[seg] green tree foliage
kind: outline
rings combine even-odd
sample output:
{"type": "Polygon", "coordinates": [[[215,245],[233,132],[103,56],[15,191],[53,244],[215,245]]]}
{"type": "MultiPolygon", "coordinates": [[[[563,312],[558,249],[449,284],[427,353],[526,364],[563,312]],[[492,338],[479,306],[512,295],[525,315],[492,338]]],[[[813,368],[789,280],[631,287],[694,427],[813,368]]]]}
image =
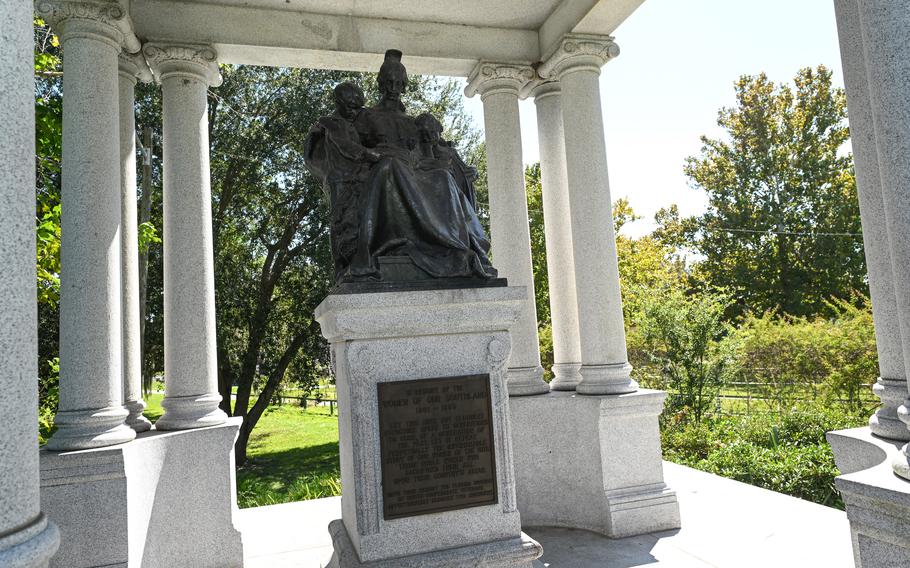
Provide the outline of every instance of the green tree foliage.
{"type": "Polygon", "coordinates": [[[698,423],[710,409],[717,392],[734,371],[735,354],[729,349],[730,343],[721,340],[731,329],[723,320],[723,314],[730,302],[724,294],[704,292],[697,295],[688,295],[679,288],[669,288],[662,290],[650,290],[645,299],[636,325],[642,337],[643,350],[647,358],[647,365],[639,370],[639,376],[671,392],[666,413],[682,418],[689,414],[698,423]]]}
{"type": "Polygon", "coordinates": [[[770,407],[764,410],[786,411],[817,399],[831,406],[843,408],[852,413],[871,413],[871,385],[877,374],[878,364],[871,310],[867,299],[862,298],[854,302],[834,301],[828,308],[834,317],[814,317],[778,316],[770,311],[760,316],[750,314],[729,339],[736,342],[740,359],[738,381],[756,385],[758,392],[763,392],[770,407]]]}
{"type": "Polygon", "coordinates": [[[534,279],[536,311],[539,325],[546,326],[550,324],[551,318],[549,300],[546,246],[540,167],[539,162],[525,167],[525,181],[528,205],[529,224],[532,265],[534,279]]]}
{"type": "Polygon", "coordinates": [[[60,272],[60,162],[62,143],[62,91],[60,50],[58,39],[41,19],[35,19],[34,26],[36,152],[36,255],[39,349],[39,433],[42,443],[50,433],[57,404],[58,375],[59,361],[58,357],[60,272]]]}
{"type": "Polygon", "coordinates": [[[656,294],[661,294],[670,289],[686,289],[689,282],[684,263],[676,256],[676,248],[667,244],[653,234],[637,238],[632,238],[620,232],[624,226],[639,219],[626,198],[620,198],[613,203],[613,217],[625,322],[627,330],[631,328],[633,320],[644,308],[644,303],[647,297],[656,294]]]}
{"type": "Polygon", "coordinates": [[[830,298],[850,299],[855,290],[865,291],[865,269],[852,157],[841,150],[849,137],[846,119],[846,101],[843,89],[832,87],[831,71],[822,66],[800,70],[792,86],[772,83],[765,75],[743,76],[736,84],[736,106],[720,110],[717,123],[727,132],[724,139],[703,138],[702,154],[688,159],[685,172],[694,186],[708,193],[709,209],[690,226],[691,245],[703,258],[694,273],[709,285],[728,287],[738,300],[732,315],[778,309],[784,314],[809,315],[824,312],[830,298]]]}

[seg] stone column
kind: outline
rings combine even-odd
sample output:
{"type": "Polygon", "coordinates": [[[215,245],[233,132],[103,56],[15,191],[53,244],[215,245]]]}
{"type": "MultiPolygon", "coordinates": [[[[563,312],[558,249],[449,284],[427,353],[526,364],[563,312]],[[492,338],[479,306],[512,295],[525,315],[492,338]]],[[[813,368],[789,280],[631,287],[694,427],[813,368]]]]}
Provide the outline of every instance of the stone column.
{"type": "Polygon", "coordinates": [[[562,109],[574,255],[581,355],[581,381],[576,388],[580,394],[617,394],[634,392],[638,384],[629,377],[632,369],[628,362],[609,185],[599,85],[600,67],[619,53],[619,49],[610,36],[595,36],[567,34],[538,68],[540,77],[558,79],[562,90],[562,109]]]}
{"type": "MultiPolygon", "coordinates": [[[[890,239],[893,283],[900,324],[904,369],[910,368],[910,265],[907,261],[910,256],[910,67],[907,63],[910,59],[910,12],[903,0],[862,0],[858,4],[864,44],[883,204],[890,239]]],[[[905,445],[899,459],[894,462],[894,472],[910,480],[910,449],[905,445]]],[[[898,416],[910,426],[910,394],[898,410],[898,416]]]]}
{"type": "Polygon", "coordinates": [[[152,424],[142,415],[146,405],[142,399],[141,386],[141,357],[138,252],[136,169],[136,146],[134,96],[135,84],[140,77],[149,82],[151,78],[143,58],[121,54],[119,60],[121,217],[121,273],[123,365],[123,401],[128,413],[125,423],[137,432],[149,430],[152,424]]]}
{"type": "Polygon", "coordinates": [[[121,28],[126,16],[117,2],[80,2],[42,0],[35,5],[39,14],[54,25],[61,39],[64,54],[63,101],[61,259],[59,407],[55,420],[58,429],[46,446],[52,450],[78,450],[127,442],[135,437],[135,432],[124,424],[127,412],[123,407],[122,389],[120,251],[120,207],[118,66],[117,59],[125,36],[121,28]]]}
{"type": "Polygon", "coordinates": [[[207,100],[207,87],[219,85],[221,80],[214,50],[206,45],[146,44],[143,51],[162,86],[163,132],[163,209],[165,396],[162,405],[165,412],[156,423],[156,429],[168,430],[196,428],[223,423],[227,417],[219,407],[221,399],[217,386],[216,333],[207,100]]]}
{"type": "Polygon", "coordinates": [[[536,107],[541,166],[542,196],[544,214],[548,277],[554,354],[553,379],[550,384],[551,390],[574,390],[580,381],[581,354],[579,339],[578,307],[576,292],[574,255],[573,251],[568,187],[560,86],[557,81],[539,83],[531,91],[536,107]]]}
{"type": "Polygon", "coordinates": [[[530,243],[518,103],[520,89],[536,76],[530,66],[513,64],[481,62],[473,70],[465,90],[467,96],[480,94],[484,110],[484,115],[493,263],[501,276],[507,278],[511,286],[526,286],[528,296],[521,315],[512,329],[512,351],[508,366],[508,388],[510,396],[541,394],[549,391],[548,385],[542,380],[543,370],[540,363],[539,344],[530,243]]]}
{"type": "Polygon", "coordinates": [[[873,433],[886,438],[898,440],[910,440],[910,431],[898,418],[897,409],[907,396],[907,384],[903,358],[900,325],[893,281],[890,243],[882,194],[874,126],[857,0],[834,0],[849,109],[849,118],[863,231],[864,243],[879,362],[880,376],[873,389],[884,405],[870,418],[870,427],[873,433]]]}
{"type": "Polygon", "coordinates": [[[0,0],[0,99],[3,103],[0,107],[0,267],[0,362],[0,413],[4,425],[0,439],[0,566],[45,567],[60,543],[57,527],[46,519],[40,508],[37,427],[38,393],[36,379],[38,372],[35,254],[35,216],[33,29],[33,12],[31,4],[17,0],[0,0]]]}

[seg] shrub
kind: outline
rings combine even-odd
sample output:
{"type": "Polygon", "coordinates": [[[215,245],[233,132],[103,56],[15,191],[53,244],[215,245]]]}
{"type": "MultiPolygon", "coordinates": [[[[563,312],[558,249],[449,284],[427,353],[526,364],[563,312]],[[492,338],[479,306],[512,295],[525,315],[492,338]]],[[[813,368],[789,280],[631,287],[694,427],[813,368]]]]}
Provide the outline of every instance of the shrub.
{"type": "Polygon", "coordinates": [[[871,311],[866,300],[861,298],[859,307],[844,301],[832,301],[829,305],[834,318],[779,317],[770,312],[759,316],[749,315],[740,327],[731,334],[730,340],[737,343],[739,380],[757,387],[774,407],[789,408],[806,403],[808,399],[818,399],[830,405],[845,407],[850,413],[870,413],[875,403],[868,385],[874,381],[877,374],[878,365],[871,311]]]}
{"type": "Polygon", "coordinates": [[[660,378],[661,386],[671,392],[668,402],[669,412],[692,417],[697,423],[709,411],[718,391],[732,371],[735,358],[730,348],[735,344],[721,340],[729,331],[729,326],[721,320],[730,300],[726,295],[719,293],[707,293],[688,295],[678,288],[669,288],[662,290],[652,290],[643,302],[643,309],[637,324],[637,332],[641,334],[641,350],[652,367],[651,374],[660,378]]]}
{"type": "Polygon", "coordinates": [[[819,404],[781,415],[761,415],[709,418],[697,423],[693,422],[664,423],[662,434],[664,457],[670,461],[793,496],[842,509],[844,504],[834,489],[834,479],[838,474],[830,447],[825,440],[826,431],[859,426],[866,423],[866,414],[847,413],[840,409],[819,404]]]}

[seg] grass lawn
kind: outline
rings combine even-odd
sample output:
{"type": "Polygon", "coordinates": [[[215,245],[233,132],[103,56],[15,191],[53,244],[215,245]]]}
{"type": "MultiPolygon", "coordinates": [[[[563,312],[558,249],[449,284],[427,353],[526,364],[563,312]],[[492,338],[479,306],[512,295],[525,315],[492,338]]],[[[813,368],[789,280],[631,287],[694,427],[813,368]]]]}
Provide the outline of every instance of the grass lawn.
{"type": "MultiPolygon", "coordinates": [[[[269,407],[256,426],[249,442],[247,463],[237,471],[238,504],[242,508],[274,504],[338,495],[341,491],[338,440],[338,417],[328,415],[328,407],[311,407],[305,410],[295,406],[285,405],[269,407]]],[[[145,401],[149,404],[145,414],[153,422],[163,413],[160,405],[163,394],[153,394],[145,401]]]]}

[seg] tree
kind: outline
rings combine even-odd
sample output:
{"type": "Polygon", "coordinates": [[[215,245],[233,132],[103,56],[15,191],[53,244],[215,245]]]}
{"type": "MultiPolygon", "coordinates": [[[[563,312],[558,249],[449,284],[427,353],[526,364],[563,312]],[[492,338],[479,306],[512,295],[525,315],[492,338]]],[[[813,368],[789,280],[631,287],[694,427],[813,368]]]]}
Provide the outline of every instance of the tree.
{"type": "MultiPolygon", "coordinates": [[[[784,314],[803,315],[824,312],[829,298],[850,299],[856,291],[866,290],[864,260],[852,157],[842,150],[849,137],[844,90],[832,86],[830,70],[822,66],[800,70],[794,80],[795,86],[773,84],[765,74],[741,77],[736,84],[736,106],[720,110],[717,123],[726,131],[726,139],[702,138],[703,145],[700,156],[688,158],[685,172],[693,185],[709,194],[708,212],[695,220],[689,232],[692,248],[704,257],[694,273],[709,286],[728,287],[738,300],[732,315],[778,309],[784,314]]],[[[672,214],[663,219],[672,222],[672,214]]]]}
{"type": "Polygon", "coordinates": [[[645,352],[655,371],[657,385],[672,392],[667,407],[670,412],[683,416],[690,413],[696,424],[708,412],[717,392],[731,373],[735,358],[730,348],[732,343],[721,341],[731,328],[721,319],[729,301],[723,293],[707,292],[688,296],[683,290],[670,288],[658,293],[648,294],[643,302],[642,310],[636,314],[636,322],[644,338],[645,352]]]}
{"type": "Polygon", "coordinates": [[[50,432],[57,401],[59,354],[60,232],[60,185],[62,138],[62,89],[59,41],[42,19],[35,19],[35,56],[36,188],[36,243],[37,301],[39,344],[39,410],[41,437],[45,438],[50,432]]]}
{"type": "Polygon", "coordinates": [[[546,245],[542,195],[540,162],[525,167],[525,180],[528,205],[529,225],[531,252],[537,318],[540,326],[546,326],[550,324],[551,319],[549,299],[549,285],[547,267],[546,245]]]}

